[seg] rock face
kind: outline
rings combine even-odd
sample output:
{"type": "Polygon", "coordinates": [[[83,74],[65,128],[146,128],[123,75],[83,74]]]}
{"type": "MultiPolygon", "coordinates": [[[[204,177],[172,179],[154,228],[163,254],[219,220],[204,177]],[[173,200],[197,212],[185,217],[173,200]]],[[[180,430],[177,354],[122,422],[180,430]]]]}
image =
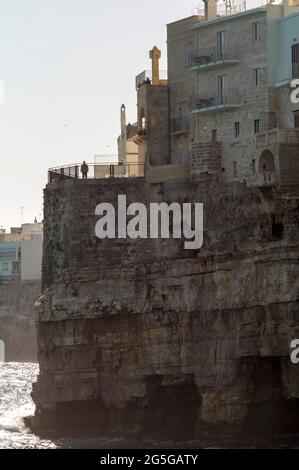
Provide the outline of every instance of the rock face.
{"type": "Polygon", "coordinates": [[[40,281],[22,281],[18,278],[12,279],[0,279],[0,337],[5,343],[5,358],[7,362],[37,362],[37,344],[36,329],[34,319],[34,305],[36,300],[40,295],[41,289],[41,285],[40,281]]]}
{"type": "Polygon", "coordinates": [[[178,182],[149,185],[143,179],[115,180],[97,181],[70,180],[50,184],[45,191],[45,235],[43,277],[43,294],[37,306],[38,350],[40,374],[32,392],[37,408],[31,424],[36,433],[61,435],[80,434],[135,436],[179,441],[196,439],[212,430],[227,433],[256,433],[299,430],[299,366],[292,365],[289,354],[291,340],[299,337],[299,272],[298,251],[299,199],[285,197],[271,189],[248,189],[240,184],[231,185],[178,182]],[[204,202],[204,244],[201,250],[193,251],[185,250],[183,240],[98,240],[95,236],[95,206],[101,202],[117,203],[117,194],[126,194],[128,202],[204,202]]]}

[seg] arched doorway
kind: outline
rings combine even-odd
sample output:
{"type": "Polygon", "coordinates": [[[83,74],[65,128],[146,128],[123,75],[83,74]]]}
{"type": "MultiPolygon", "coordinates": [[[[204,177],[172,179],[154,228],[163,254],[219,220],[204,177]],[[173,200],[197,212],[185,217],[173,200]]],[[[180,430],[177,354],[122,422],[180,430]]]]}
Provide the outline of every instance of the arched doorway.
{"type": "Polygon", "coordinates": [[[259,161],[259,172],[262,173],[275,173],[275,168],[274,157],[271,151],[269,150],[264,150],[261,155],[259,161]]]}

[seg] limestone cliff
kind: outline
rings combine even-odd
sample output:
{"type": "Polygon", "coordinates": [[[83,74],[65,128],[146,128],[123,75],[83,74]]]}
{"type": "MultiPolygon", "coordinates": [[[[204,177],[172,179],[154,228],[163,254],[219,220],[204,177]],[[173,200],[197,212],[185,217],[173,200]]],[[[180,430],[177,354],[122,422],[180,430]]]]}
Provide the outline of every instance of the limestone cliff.
{"type": "Polygon", "coordinates": [[[242,433],[299,430],[299,366],[292,365],[289,358],[290,340],[299,337],[299,270],[298,251],[299,199],[285,198],[273,189],[248,189],[241,184],[227,185],[191,184],[184,181],[151,185],[141,179],[129,180],[114,180],[98,181],[71,180],[48,184],[45,193],[45,229],[43,279],[44,293],[37,306],[38,348],[40,374],[33,390],[33,397],[38,409],[31,425],[37,433],[63,435],[86,432],[90,434],[153,437],[157,439],[188,440],[199,438],[211,429],[242,433]],[[129,202],[183,201],[204,202],[204,247],[198,251],[184,251],[183,240],[98,240],[94,235],[96,205],[102,202],[116,202],[117,194],[126,194],[129,202]]]}

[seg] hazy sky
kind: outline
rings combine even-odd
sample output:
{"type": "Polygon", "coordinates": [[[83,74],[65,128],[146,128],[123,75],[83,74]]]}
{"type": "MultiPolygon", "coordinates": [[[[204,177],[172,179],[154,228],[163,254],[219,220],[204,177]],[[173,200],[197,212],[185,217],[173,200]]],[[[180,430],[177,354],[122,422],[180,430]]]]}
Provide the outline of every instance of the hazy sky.
{"type": "Polygon", "coordinates": [[[93,161],[94,154],[116,153],[116,139],[119,132],[119,109],[122,103],[126,103],[128,121],[136,121],[136,108],[135,75],[150,67],[149,50],[155,45],[162,49],[163,57],[161,67],[166,69],[166,23],[191,15],[200,1],[194,0],[113,0],[0,0],[0,79],[5,80],[6,102],[0,105],[0,226],[13,226],[21,224],[21,206],[24,206],[24,222],[29,222],[42,213],[42,191],[47,181],[47,168],[84,160],[93,161]]]}

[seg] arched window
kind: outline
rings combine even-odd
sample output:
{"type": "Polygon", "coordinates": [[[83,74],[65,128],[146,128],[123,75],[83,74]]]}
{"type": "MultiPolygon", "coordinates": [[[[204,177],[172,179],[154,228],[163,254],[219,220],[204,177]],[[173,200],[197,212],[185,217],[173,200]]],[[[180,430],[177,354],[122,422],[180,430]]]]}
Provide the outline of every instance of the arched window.
{"type": "Polygon", "coordinates": [[[259,164],[259,172],[265,173],[266,172],[275,172],[275,168],[274,157],[271,151],[269,150],[264,150],[261,155],[260,157],[259,164]]]}

